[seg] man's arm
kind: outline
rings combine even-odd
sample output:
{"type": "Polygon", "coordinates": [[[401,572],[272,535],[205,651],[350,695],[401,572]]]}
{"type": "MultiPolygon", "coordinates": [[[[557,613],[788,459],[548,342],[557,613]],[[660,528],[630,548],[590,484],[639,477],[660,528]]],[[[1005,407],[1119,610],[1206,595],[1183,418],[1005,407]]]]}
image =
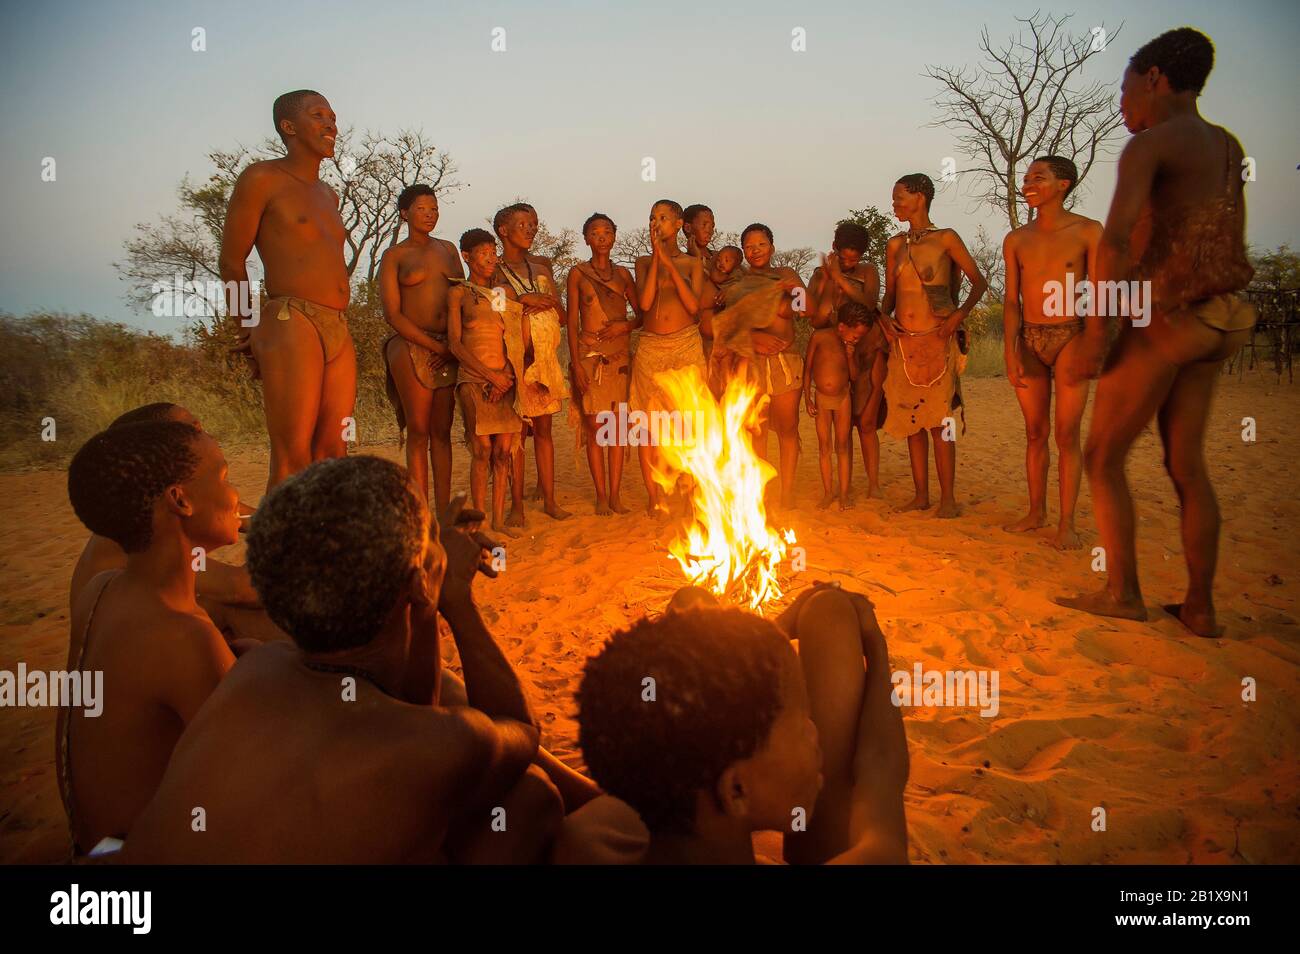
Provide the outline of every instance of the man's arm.
{"type": "Polygon", "coordinates": [[[640,311],[643,315],[650,310],[654,303],[657,291],[657,283],[658,255],[638,257],[635,262],[637,295],[637,303],[640,311]]]}
{"type": "MultiPolygon", "coordinates": [[[[251,290],[248,298],[240,294],[239,289],[248,287],[247,260],[253,249],[262,217],[270,196],[269,171],[260,163],[254,163],[242,172],[233,187],[226,213],[219,256],[219,272],[226,289],[227,314],[233,318],[243,319],[249,316],[241,309],[241,300],[251,300],[251,290]]],[[[241,323],[241,333],[248,331],[241,323]]]]}
{"type": "Polygon", "coordinates": [[[1020,272],[1016,254],[1015,231],[1004,237],[1003,252],[1005,274],[1004,315],[1004,357],[1009,382],[1016,388],[1022,388],[1027,386],[1023,379],[1024,374],[1018,348],[1018,342],[1022,320],[1020,305],[1020,272]]]}
{"type": "Polygon", "coordinates": [[[812,387],[814,356],[819,345],[819,335],[815,332],[809,339],[806,349],[805,363],[803,371],[803,390],[807,413],[814,418],[818,414],[812,395],[812,387]]]}

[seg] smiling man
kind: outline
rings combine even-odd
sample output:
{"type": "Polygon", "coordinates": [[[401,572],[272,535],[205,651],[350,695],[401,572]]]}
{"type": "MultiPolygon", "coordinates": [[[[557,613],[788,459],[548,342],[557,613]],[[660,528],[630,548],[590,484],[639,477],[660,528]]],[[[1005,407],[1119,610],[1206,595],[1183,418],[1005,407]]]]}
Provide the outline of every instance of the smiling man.
{"type": "Polygon", "coordinates": [[[337,194],[319,178],[320,163],[333,157],[338,124],[328,101],[316,91],[299,90],[278,96],[273,107],[273,121],[287,151],[283,157],[252,163],[237,178],[227,210],[220,257],[220,275],[228,290],[228,314],[249,320],[239,349],[252,359],[255,375],[262,379],[270,452],[269,489],[316,460],[345,456],[344,428],[353,413],[356,391],[356,356],[344,313],[350,298],[349,274],[342,255],[346,231],[339,213],[337,194]],[[238,290],[247,284],[247,258],[255,246],[262,262],[267,297],[258,315],[246,316],[240,308],[238,290]]]}

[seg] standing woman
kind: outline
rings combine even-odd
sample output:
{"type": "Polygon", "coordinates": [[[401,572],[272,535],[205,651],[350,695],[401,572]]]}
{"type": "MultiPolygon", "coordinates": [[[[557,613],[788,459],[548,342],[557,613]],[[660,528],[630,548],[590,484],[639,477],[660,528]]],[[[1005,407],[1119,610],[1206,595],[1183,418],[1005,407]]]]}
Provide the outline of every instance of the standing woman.
{"type": "Polygon", "coordinates": [[[436,194],[429,185],[417,184],[407,187],[398,198],[399,213],[408,226],[408,237],[385,251],[379,270],[379,286],[384,315],[394,332],[385,340],[386,390],[396,412],[399,429],[406,430],[406,465],[412,483],[428,502],[430,461],[432,466],[436,513],[442,513],[449,504],[451,469],[451,430],[455,408],[455,387],[458,366],[447,344],[447,305],[450,283],[465,277],[459,255],[453,243],[430,236],[440,216],[436,194]]]}
{"type": "Polygon", "coordinates": [[[790,267],[770,265],[774,249],[772,230],[765,225],[756,222],[747,227],[742,234],[741,245],[748,267],[745,279],[736,286],[737,293],[751,292],[756,279],[779,283],[788,294],[782,296],[770,320],[752,331],[751,336],[754,354],[750,361],[751,372],[758,385],[760,393],[770,396],[770,404],[759,438],[760,453],[766,457],[768,426],[775,427],[779,446],[780,506],[786,510],[794,506],[795,475],[799,451],[799,404],[802,385],[802,360],[795,346],[795,305],[799,306],[801,314],[806,308],[807,290],[798,274],[790,267]]]}

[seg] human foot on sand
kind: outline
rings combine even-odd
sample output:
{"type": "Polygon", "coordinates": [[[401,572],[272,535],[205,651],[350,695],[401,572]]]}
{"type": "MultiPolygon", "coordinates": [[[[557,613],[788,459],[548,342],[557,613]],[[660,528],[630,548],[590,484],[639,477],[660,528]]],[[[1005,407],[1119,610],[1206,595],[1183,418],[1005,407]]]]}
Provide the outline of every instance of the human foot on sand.
{"type": "Polygon", "coordinates": [[[509,538],[515,539],[520,537],[521,533],[509,525],[509,520],[504,523],[499,523],[494,521],[491,525],[493,532],[509,538]]]}
{"type": "Polygon", "coordinates": [[[620,499],[617,495],[610,497],[609,504],[609,508],[614,513],[621,514],[625,514],[630,512],[629,508],[622,504],[620,499]]]}
{"type": "Polygon", "coordinates": [[[942,499],[934,514],[935,518],[948,519],[954,518],[960,515],[961,509],[954,499],[944,500],[942,499]]]}
{"type": "Polygon", "coordinates": [[[1059,605],[1104,617],[1128,619],[1138,621],[1145,621],[1148,617],[1146,609],[1140,598],[1123,601],[1117,600],[1108,590],[1104,589],[1096,593],[1085,594],[1075,597],[1055,597],[1053,601],[1059,605]]]}
{"type": "Polygon", "coordinates": [[[1003,527],[1004,531],[1016,533],[1028,531],[1044,527],[1047,523],[1045,511],[1030,512],[1030,513],[1021,519],[1003,527]]]}
{"type": "Polygon", "coordinates": [[[1051,542],[1052,546],[1059,550],[1075,550],[1082,548],[1082,541],[1077,531],[1072,527],[1059,527],[1057,532],[1051,542]]]}
{"type": "Polygon", "coordinates": [[[605,516],[610,515],[612,511],[608,500],[602,497],[598,497],[596,502],[595,513],[597,515],[605,516]]]}
{"type": "Polygon", "coordinates": [[[553,502],[548,504],[544,507],[544,512],[548,515],[557,520],[564,520],[571,517],[571,513],[561,508],[557,503],[553,502]]]}
{"type": "Polygon", "coordinates": [[[1213,608],[1193,609],[1187,603],[1165,604],[1162,608],[1181,623],[1186,628],[1196,635],[1207,638],[1217,638],[1223,635],[1224,627],[1217,625],[1213,608]]]}
{"type": "Polygon", "coordinates": [[[827,492],[819,502],[817,505],[817,509],[826,510],[837,498],[837,494],[833,492],[827,492]]]}
{"type": "Polygon", "coordinates": [[[506,519],[505,526],[512,527],[522,528],[526,526],[525,514],[522,507],[512,507],[506,519]]]}
{"type": "Polygon", "coordinates": [[[917,495],[912,500],[894,509],[898,513],[921,510],[925,510],[929,508],[929,501],[928,496],[917,495]]]}
{"type": "Polygon", "coordinates": [[[854,508],[854,501],[851,494],[845,494],[840,497],[840,510],[848,510],[854,508]]]}

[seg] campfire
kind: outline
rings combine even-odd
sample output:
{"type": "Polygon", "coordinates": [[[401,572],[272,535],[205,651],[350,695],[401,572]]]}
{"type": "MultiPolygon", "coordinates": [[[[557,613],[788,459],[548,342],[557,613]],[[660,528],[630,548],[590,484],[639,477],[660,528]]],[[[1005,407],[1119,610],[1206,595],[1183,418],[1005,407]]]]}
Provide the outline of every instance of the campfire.
{"type": "Polygon", "coordinates": [[[709,590],[724,601],[762,612],[765,605],[783,595],[776,571],[796,538],[792,529],[779,530],[768,523],[763,489],[777,471],[754,451],[751,433],[756,432],[761,408],[757,388],[739,376],[730,379],[720,402],[715,400],[700,372],[694,367],[660,374],[656,379],[688,426],[674,430],[684,439],[658,442],[660,467],[655,480],[671,493],[685,476],[692,508],[682,529],[668,549],[690,582],[709,590]]]}

